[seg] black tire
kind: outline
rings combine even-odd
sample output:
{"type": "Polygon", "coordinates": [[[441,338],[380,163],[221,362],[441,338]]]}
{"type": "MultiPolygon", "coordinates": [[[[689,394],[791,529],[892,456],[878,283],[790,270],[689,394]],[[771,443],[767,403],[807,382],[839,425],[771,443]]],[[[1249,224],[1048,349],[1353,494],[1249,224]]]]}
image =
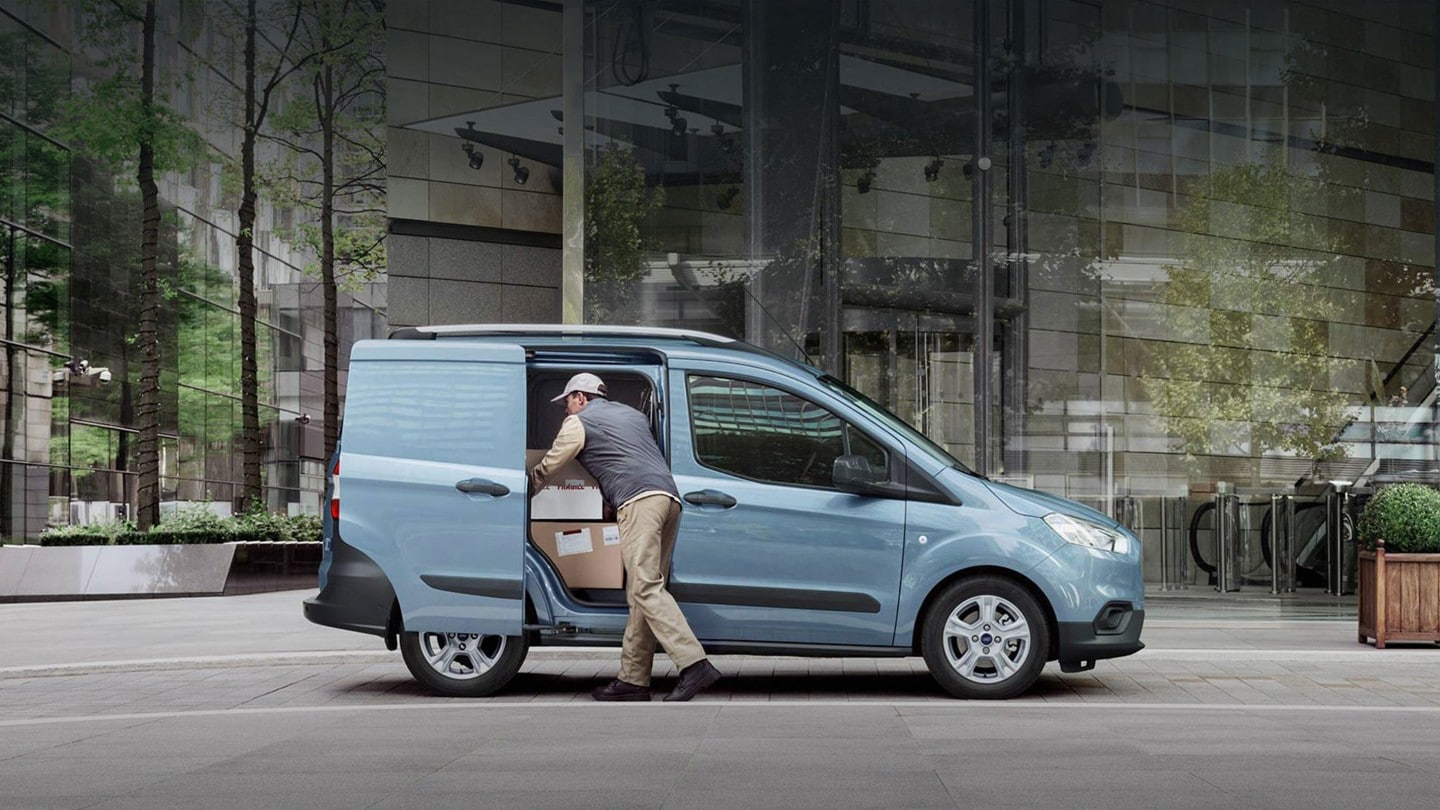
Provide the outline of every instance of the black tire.
{"type": "Polygon", "coordinates": [[[1031,592],[1012,580],[997,576],[980,576],[961,580],[947,587],[932,603],[925,617],[922,632],[922,653],[933,677],[951,695],[964,699],[1006,699],[1020,695],[1032,687],[1046,664],[1050,647],[1050,632],[1045,613],[1031,592]],[[987,634],[1004,633],[1007,627],[1023,629],[1023,635],[985,645],[987,634]],[[953,631],[966,626],[970,639],[953,631]],[[991,615],[986,621],[986,604],[991,615]],[[957,624],[949,625],[953,615],[957,624]],[[1023,619],[1023,627],[1014,623],[1023,619]]]}
{"type": "Polygon", "coordinates": [[[400,646],[403,658],[413,677],[430,690],[440,695],[454,697],[486,697],[503,689],[517,674],[528,652],[528,645],[523,636],[481,636],[474,634],[419,633],[406,631],[400,635],[400,646]]]}

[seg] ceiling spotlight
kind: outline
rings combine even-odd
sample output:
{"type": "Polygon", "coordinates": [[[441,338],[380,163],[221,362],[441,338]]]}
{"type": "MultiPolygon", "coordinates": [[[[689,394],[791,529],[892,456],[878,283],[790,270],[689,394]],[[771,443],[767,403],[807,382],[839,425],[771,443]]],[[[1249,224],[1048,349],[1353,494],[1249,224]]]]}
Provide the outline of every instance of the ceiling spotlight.
{"type": "Polygon", "coordinates": [[[934,182],[938,179],[941,168],[944,164],[943,160],[937,156],[937,157],[925,166],[923,171],[926,182],[934,182]]]}
{"type": "Polygon", "coordinates": [[[856,179],[856,189],[859,194],[865,194],[871,189],[871,185],[876,175],[873,167],[869,167],[856,179]]]}
{"type": "Polygon", "coordinates": [[[512,168],[514,172],[514,181],[521,186],[527,183],[530,172],[529,168],[521,165],[518,157],[512,156],[507,162],[512,168]]]}
{"type": "Polygon", "coordinates": [[[1079,147],[1076,152],[1076,160],[1078,165],[1083,166],[1088,166],[1096,148],[1095,142],[1086,142],[1079,147]]]}
{"type": "Polygon", "coordinates": [[[1048,168],[1052,163],[1058,149],[1053,141],[1038,151],[1037,156],[1040,168],[1048,168]]]}
{"type": "Polygon", "coordinates": [[[723,210],[728,210],[739,193],[739,188],[734,185],[717,196],[716,203],[719,208],[723,210]]]}
{"type": "MultiPolygon", "coordinates": [[[[683,118],[679,117],[679,109],[673,104],[669,104],[664,108],[663,113],[671,122],[671,130],[673,135],[678,136],[683,136],[688,128],[688,122],[683,118]]],[[[679,85],[674,83],[669,84],[672,94],[676,93],[679,85]]]]}
{"type": "Polygon", "coordinates": [[[471,169],[478,170],[482,168],[484,160],[483,153],[477,149],[473,143],[467,141],[461,144],[462,151],[468,156],[468,164],[471,169]]]}

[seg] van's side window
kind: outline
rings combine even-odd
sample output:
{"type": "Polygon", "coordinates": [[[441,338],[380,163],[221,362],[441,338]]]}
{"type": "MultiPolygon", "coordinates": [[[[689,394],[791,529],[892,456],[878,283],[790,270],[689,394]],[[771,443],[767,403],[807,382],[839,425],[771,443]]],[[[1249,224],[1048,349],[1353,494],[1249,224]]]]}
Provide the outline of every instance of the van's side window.
{"type": "Polygon", "coordinates": [[[864,455],[877,470],[887,471],[887,455],[883,448],[830,411],[798,396],[755,382],[703,375],[689,375],[687,383],[694,448],[700,464],[754,480],[831,488],[834,459],[846,453],[864,455]]]}

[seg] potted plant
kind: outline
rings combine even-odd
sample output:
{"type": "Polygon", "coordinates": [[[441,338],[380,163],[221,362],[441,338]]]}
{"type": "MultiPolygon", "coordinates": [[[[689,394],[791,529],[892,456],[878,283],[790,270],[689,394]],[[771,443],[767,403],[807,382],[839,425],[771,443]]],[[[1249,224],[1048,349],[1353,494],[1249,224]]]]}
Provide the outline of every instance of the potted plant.
{"type": "Polygon", "coordinates": [[[1440,641],[1440,491],[1416,483],[1390,485],[1379,490],[1365,507],[1357,527],[1360,541],[1358,584],[1358,634],[1361,644],[1373,637],[1376,648],[1383,649],[1388,641],[1440,641]]]}

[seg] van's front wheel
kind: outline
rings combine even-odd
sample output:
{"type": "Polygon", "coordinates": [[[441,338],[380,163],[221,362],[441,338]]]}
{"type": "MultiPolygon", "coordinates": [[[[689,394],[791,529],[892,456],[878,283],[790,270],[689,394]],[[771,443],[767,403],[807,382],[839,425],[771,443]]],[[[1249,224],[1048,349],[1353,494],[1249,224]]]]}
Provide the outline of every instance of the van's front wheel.
{"type": "Polygon", "coordinates": [[[932,676],[953,696],[969,699],[1006,699],[1026,692],[1038,678],[1046,662],[1049,646],[1049,630],[1043,610],[1030,592],[1011,580],[990,575],[962,580],[948,587],[933,603],[923,622],[922,652],[932,676]]]}
{"type": "Polygon", "coordinates": [[[404,632],[400,639],[402,656],[412,675],[427,688],[442,695],[458,697],[483,697],[491,695],[503,688],[512,680],[525,659],[529,647],[522,636],[485,636],[467,633],[404,632]]]}

